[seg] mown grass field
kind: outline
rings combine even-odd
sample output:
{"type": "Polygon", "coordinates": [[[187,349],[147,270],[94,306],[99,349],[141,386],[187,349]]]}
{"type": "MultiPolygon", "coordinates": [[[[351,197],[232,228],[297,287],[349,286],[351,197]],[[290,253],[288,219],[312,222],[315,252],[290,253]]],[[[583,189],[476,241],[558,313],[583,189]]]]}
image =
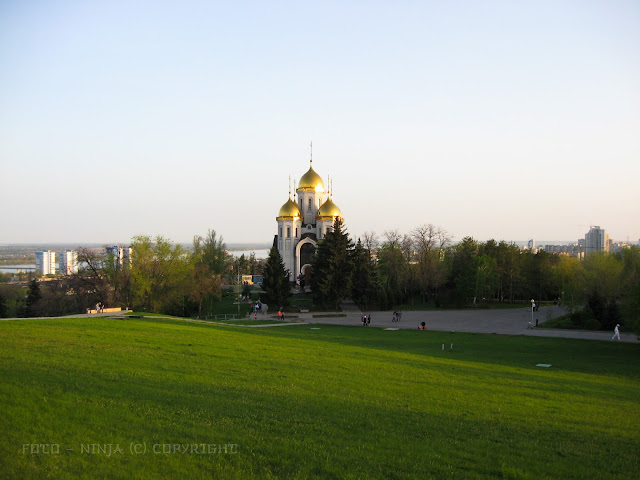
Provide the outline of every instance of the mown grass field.
{"type": "Polygon", "coordinates": [[[637,478],[640,467],[640,350],[637,344],[406,330],[393,332],[372,328],[309,325],[263,328],[216,326],[165,319],[89,319],[0,321],[0,403],[1,407],[0,478],[139,478],[320,478],[324,479],[541,478],[637,478]],[[538,362],[554,365],[547,369],[534,367],[538,362]]]}

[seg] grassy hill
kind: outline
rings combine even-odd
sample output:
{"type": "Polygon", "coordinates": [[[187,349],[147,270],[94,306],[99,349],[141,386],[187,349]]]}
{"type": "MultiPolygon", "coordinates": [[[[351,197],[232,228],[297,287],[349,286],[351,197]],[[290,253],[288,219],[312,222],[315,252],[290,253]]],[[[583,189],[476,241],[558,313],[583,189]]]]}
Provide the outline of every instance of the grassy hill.
{"type": "Polygon", "coordinates": [[[0,399],[3,433],[0,439],[0,478],[353,478],[576,478],[638,478],[640,444],[640,349],[634,344],[543,338],[321,326],[317,331],[306,325],[265,328],[222,327],[164,319],[126,319],[95,318],[9,321],[0,323],[0,399]],[[550,369],[536,368],[537,363],[553,364],[550,369]]]}

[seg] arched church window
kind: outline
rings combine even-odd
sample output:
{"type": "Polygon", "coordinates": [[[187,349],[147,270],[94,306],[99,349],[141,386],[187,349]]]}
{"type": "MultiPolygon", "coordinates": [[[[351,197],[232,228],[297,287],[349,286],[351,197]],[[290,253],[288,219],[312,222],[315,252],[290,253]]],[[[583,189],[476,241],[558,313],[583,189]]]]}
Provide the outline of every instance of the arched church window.
{"type": "Polygon", "coordinates": [[[282,227],[280,227],[279,230],[279,236],[281,239],[283,234],[282,230],[282,227]]]}
{"type": "Polygon", "coordinates": [[[312,207],[312,200],[310,197],[308,200],[308,211],[311,211],[312,207]]]}
{"type": "Polygon", "coordinates": [[[291,234],[291,227],[287,227],[287,238],[290,238],[291,234]]]}

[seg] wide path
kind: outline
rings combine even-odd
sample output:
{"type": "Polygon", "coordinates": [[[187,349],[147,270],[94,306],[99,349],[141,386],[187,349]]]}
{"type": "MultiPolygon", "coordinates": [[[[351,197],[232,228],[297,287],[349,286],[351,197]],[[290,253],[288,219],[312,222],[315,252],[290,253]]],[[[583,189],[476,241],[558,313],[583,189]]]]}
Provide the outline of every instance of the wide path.
{"type": "MultiPolygon", "coordinates": [[[[582,339],[611,341],[613,332],[535,328],[528,328],[530,322],[535,326],[535,320],[542,322],[565,313],[560,307],[543,307],[532,315],[530,308],[498,309],[485,309],[410,311],[402,312],[401,322],[392,322],[392,311],[372,311],[364,313],[370,314],[372,319],[370,327],[385,328],[416,329],[419,324],[424,321],[428,330],[479,333],[487,333],[582,339]]],[[[311,313],[298,314],[297,322],[280,324],[246,325],[246,327],[272,327],[301,324],[325,324],[357,326],[363,329],[361,319],[362,313],[355,310],[346,312],[346,317],[314,318],[311,313]]],[[[113,317],[128,311],[116,313],[66,315],[64,318],[75,317],[113,317]]],[[[632,332],[620,332],[621,342],[639,343],[638,337],[632,332]]],[[[190,321],[205,323],[221,323],[202,320],[184,319],[190,321]]],[[[1,320],[29,320],[25,318],[6,319],[1,320]]],[[[52,317],[36,317],[44,319],[52,317]]]]}
{"type": "MultiPolygon", "coordinates": [[[[388,328],[416,329],[420,323],[424,321],[428,330],[503,334],[602,340],[610,340],[614,332],[534,328],[528,328],[530,321],[534,326],[537,318],[539,323],[566,313],[559,307],[543,307],[537,312],[533,312],[533,318],[530,308],[498,309],[439,310],[425,311],[402,311],[401,322],[392,322],[392,312],[386,311],[379,311],[363,312],[371,315],[371,327],[388,328]]],[[[311,323],[362,326],[360,313],[355,312],[345,312],[348,316],[333,318],[314,318],[309,315],[300,314],[300,320],[311,323]]],[[[638,343],[638,337],[633,332],[621,332],[621,341],[638,343]]]]}

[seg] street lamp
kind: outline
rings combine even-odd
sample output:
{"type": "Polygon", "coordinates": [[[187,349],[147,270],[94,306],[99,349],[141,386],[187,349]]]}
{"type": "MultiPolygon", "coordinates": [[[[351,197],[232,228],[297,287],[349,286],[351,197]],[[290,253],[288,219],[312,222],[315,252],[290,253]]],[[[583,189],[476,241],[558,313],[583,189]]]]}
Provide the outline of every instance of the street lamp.
{"type": "Polygon", "coordinates": [[[533,299],[531,299],[531,320],[530,325],[532,329],[533,327],[533,315],[535,303],[535,300],[533,299]]]}

